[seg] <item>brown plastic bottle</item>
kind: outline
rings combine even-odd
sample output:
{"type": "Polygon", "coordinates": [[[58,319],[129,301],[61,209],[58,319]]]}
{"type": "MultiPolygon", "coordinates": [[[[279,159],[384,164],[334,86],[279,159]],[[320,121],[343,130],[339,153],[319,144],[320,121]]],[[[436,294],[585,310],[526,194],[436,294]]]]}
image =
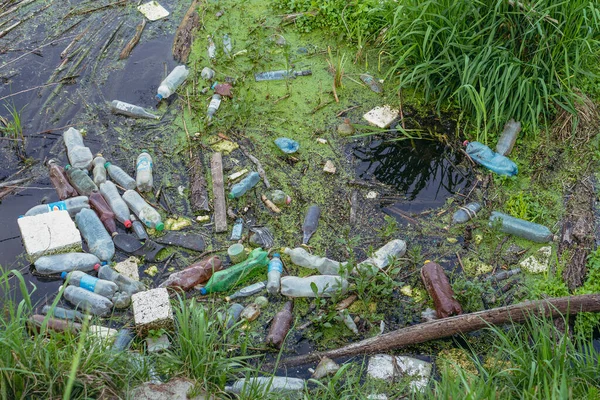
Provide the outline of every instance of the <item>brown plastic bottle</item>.
{"type": "Polygon", "coordinates": [[[56,160],[52,159],[47,162],[49,170],[49,177],[52,183],[55,188],[60,200],[64,200],[68,198],[77,196],[79,195],[75,188],[70,184],[64,171],[63,167],[57,164],[56,160]]]}
{"type": "Polygon", "coordinates": [[[93,191],[89,196],[89,203],[91,207],[96,213],[109,233],[113,236],[117,233],[116,225],[115,220],[115,214],[99,191],[93,191]]]}
{"type": "Polygon", "coordinates": [[[210,279],[214,272],[220,271],[222,268],[222,262],[218,256],[214,256],[212,257],[203,259],[197,263],[191,265],[187,268],[181,271],[171,274],[167,280],[161,283],[158,287],[165,287],[180,288],[186,291],[197,285],[205,282],[210,279]]]}
{"type": "Polygon", "coordinates": [[[421,270],[421,277],[426,289],[434,301],[434,305],[438,318],[445,318],[454,315],[462,314],[462,308],[459,302],[454,299],[454,293],[447,277],[442,267],[435,262],[427,261],[421,270]]]}
{"type": "Polygon", "coordinates": [[[292,312],[293,308],[293,302],[289,301],[284,305],[282,310],[277,313],[274,317],[268,334],[266,340],[267,345],[280,349],[291,326],[293,316],[292,312]]]}
{"type": "MultiPolygon", "coordinates": [[[[53,318],[49,318],[47,322],[46,329],[55,331],[60,332],[66,332],[77,333],[81,328],[81,324],[68,320],[64,320],[53,318]]],[[[28,326],[31,331],[40,332],[40,329],[46,316],[36,314],[31,316],[28,320],[28,326]]]]}

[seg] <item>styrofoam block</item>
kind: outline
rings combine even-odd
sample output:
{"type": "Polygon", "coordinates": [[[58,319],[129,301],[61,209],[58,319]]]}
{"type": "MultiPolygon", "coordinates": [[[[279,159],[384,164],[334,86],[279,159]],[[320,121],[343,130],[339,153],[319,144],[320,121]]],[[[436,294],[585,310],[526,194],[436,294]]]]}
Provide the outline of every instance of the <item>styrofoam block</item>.
{"type": "Polygon", "coordinates": [[[134,321],[139,332],[143,334],[152,329],[171,329],[173,326],[174,318],[168,292],[166,288],[159,288],[137,293],[132,295],[132,300],[134,317],[134,321]]]}
{"type": "Polygon", "coordinates": [[[410,357],[402,356],[394,356],[383,354],[378,354],[370,358],[368,363],[367,374],[370,378],[380,379],[391,382],[396,378],[406,376],[414,378],[410,384],[411,389],[422,391],[427,386],[432,370],[432,365],[428,362],[410,357]]]}
{"type": "Polygon", "coordinates": [[[75,252],[82,251],[82,241],[80,233],[73,221],[66,210],[61,210],[30,216],[21,217],[17,220],[24,245],[30,261],[34,261],[41,256],[69,252],[75,252]]]}
{"type": "Polygon", "coordinates": [[[376,107],[363,115],[363,118],[372,124],[378,127],[382,128],[386,128],[390,126],[393,121],[397,118],[399,114],[399,110],[393,109],[388,105],[381,107],[376,107]]]}
{"type": "Polygon", "coordinates": [[[134,280],[139,281],[139,273],[138,264],[139,260],[136,257],[132,256],[127,259],[121,262],[117,263],[114,267],[115,270],[121,274],[129,278],[134,280]]]}

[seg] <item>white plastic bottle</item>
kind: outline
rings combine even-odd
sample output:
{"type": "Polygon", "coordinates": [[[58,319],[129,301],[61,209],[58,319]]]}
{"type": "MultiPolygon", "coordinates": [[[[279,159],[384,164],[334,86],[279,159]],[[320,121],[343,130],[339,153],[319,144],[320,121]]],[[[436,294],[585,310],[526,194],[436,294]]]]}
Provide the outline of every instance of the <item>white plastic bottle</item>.
{"type": "Polygon", "coordinates": [[[34,263],[35,268],[37,273],[45,275],[57,274],[63,272],[78,271],[82,271],[86,272],[94,270],[95,265],[100,264],[100,259],[93,254],[87,253],[66,253],[60,254],[39,257],[34,263]]]}
{"type": "Polygon", "coordinates": [[[136,181],[130,176],[121,168],[109,162],[105,163],[105,167],[110,177],[119,185],[127,190],[136,188],[136,181]]]}
{"type": "Polygon", "coordinates": [[[221,95],[217,94],[214,94],[209,104],[207,113],[207,117],[209,121],[212,120],[213,117],[216,113],[220,105],[221,101],[221,95]]]}
{"type": "Polygon", "coordinates": [[[101,279],[99,279],[80,271],[73,271],[68,273],[64,271],[61,275],[61,278],[65,280],[69,277],[69,285],[77,286],[110,299],[118,289],[118,286],[113,282],[101,279]]]}
{"type": "Polygon", "coordinates": [[[303,277],[305,278],[290,276],[282,277],[280,281],[281,285],[281,294],[290,297],[316,297],[317,295],[320,297],[331,297],[339,290],[342,294],[348,291],[348,281],[340,276],[326,275],[314,275],[316,276],[303,277]],[[313,282],[317,288],[317,294],[314,293],[311,286],[313,282]]]}
{"type": "Polygon", "coordinates": [[[142,153],[137,157],[136,164],[136,179],[137,189],[141,192],[147,192],[152,190],[153,184],[153,177],[152,173],[153,163],[152,158],[146,150],[142,150],[142,153]]]}
{"type": "Polygon", "coordinates": [[[64,210],[68,211],[69,215],[73,217],[80,211],[84,208],[90,208],[89,201],[87,196],[78,196],[76,197],[69,198],[62,201],[35,206],[28,210],[25,214],[25,216],[30,216],[37,215],[53,211],[64,210]]]}
{"type": "Polygon", "coordinates": [[[227,392],[239,394],[246,393],[254,393],[253,390],[258,387],[263,388],[261,392],[264,394],[267,393],[279,393],[291,395],[294,392],[303,392],[305,385],[305,380],[298,378],[293,378],[277,376],[272,377],[266,377],[244,378],[238,379],[230,386],[225,386],[225,391],[227,392]]]}
{"type": "Polygon", "coordinates": [[[112,112],[116,114],[120,114],[135,118],[142,118],[153,119],[157,120],[161,118],[160,117],[147,111],[143,108],[139,106],[116,100],[111,101],[111,108],[112,112]]]}
{"type": "Polygon", "coordinates": [[[85,240],[88,246],[89,252],[95,255],[102,261],[110,261],[114,255],[115,251],[114,244],[111,237],[94,211],[87,209],[82,209],[75,217],[76,224],[82,236],[85,240]]]}
{"type": "Polygon", "coordinates": [[[65,288],[63,294],[65,299],[71,303],[77,308],[87,311],[94,315],[101,316],[105,316],[109,314],[114,304],[107,298],[87,290],[80,287],[70,285],[65,288]]]}
{"type": "Polygon", "coordinates": [[[79,131],[71,127],[63,133],[63,138],[65,145],[67,148],[67,153],[70,165],[76,168],[89,169],[91,165],[93,158],[91,150],[83,144],[83,137],[79,131]]]}
{"type": "Polygon", "coordinates": [[[105,158],[103,158],[101,154],[97,154],[93,161],[93,180],[95,184],[99,186],[106,181],[106,170],[105,166],[104,166],[106,162],[105,158]]]}
{"type": "Polygon", "coordinates": [[[273,256],[268,265],[268,272],[267,291],[272,294],[279,292],[281,275],[283,270],[283,265],[279,253],[274,253],[273,256]]]}
{"type": "Polygon", "coordinates": [[[106,181],[100,185],[100,192],[104,198],[111,208],[115,215],[115,217],[119,222],[123,223],[126,228],[129,228],[133,225],[129,217],[130,213],[129,209],[127,205],[119,193],[114,183],[110,181],[106,181]]]}
{"type": "Polygon", "coordinates": [[[394,257],[400,257],[404,255],[406,251],[406,243],[402,240],[398,239],[394,239],[383,246],[374,253],[372,257],[370,257],[357,265],[357,269],[369,271],[375,273],[387,267],[390,261],[394,257]]]}
{"type": "Polygon", "coordinates": [[[176,90],[185,80],[189,74],[189,70],[184,66],[181,65],[174,68],[170,74],[162,81],[157,91],[156,99],[160,101],[164,98],[170,97],[176,90]]]}
{"type": "Polygon", "coordinates": [[[348,263],[344,262],[343,263],[329,259],[325,257],[320,257],[309,253],[303,248],[293,248],[295,249],[285,248],[284,253],[290,256],[293,264],[304,267],[318,270],[322,275],[340,275],[340,266],[344,266],[348,263]]]}
{"type": "Polygon", "coordinates": [[[122,197],[129,207],[146,226],[161,231],[164,229],[164,225],[158,212],[152,207],[135,191],[131,190],[127,190],[122,197]]]}

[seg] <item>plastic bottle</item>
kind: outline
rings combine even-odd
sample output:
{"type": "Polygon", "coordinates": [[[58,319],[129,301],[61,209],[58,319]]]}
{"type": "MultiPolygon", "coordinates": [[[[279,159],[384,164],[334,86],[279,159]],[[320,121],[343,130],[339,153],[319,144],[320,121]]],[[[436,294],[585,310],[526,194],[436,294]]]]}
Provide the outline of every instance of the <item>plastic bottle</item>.
{"type": "Polygon", "coordinates": [[[342,310],[338,311],[338,314],[348,329],[352,331],[355,335],[358,335],[359,333],[357,326],[347,309],[342,310]]]}
{"type": "Polygon", "coordinates": [[[100,185],[100,192],[104,198],[111,208],[115,215],[115,217],[119,222],[123,223],[126,228],[130,228],[132,225],[130,218],[130,213],[129,208],[119,193],[114,183],[110,181],[106,181],[100,185]]]}
{"type": "Polygon", "coordinates": [[[136,215],[147,227],[156,229],[158,231],[162,231],[164,227],[160,214],[153,208],[145,202],[145,200],[135,191],[131,190],[127,190],[122,197],[129,207],[136,215]]]}
{"type": "Polygon", "coordinates": [[[111,111],[116,114],[120,114],[135,118],[143,118],[159,120],[160,116],[154,114],[147,111],[143,108],[139,106],[116,100],[111,101],[111,111]]]}
{"type": "Polygon", "coordinates": [[[144,284],[139,281],[134,280],[119,273],[113,269],[108,265],[99,265],[99,264],[94,267],[98,274],[98,278],[109,281],[114,282],[118,286],[118,290],[132,295],[141,291],[145,290],[144,284]]]}
{"type": "Polygon", "coordinates": [[[79,131],[71,127],[63,133],[63,138],[67,151],[68,158],[71,165],[76,168],[89,169],[92,163],[93,157],[90,149],[83,144],[83,137],[79,131]]]}
{"type": "Polygon", "coordinates": [[[293,301],[287,301],[282,310],[275,315],[271,324],[266,340],[267,345],[275,347],[276,349],[280,349],[284,341],[286,336],[290,329],[293,318],[293,301]]]}
{"type": "Polygon", "coordinates": [[[85,253],[66,253],[39,257],[34,263],[35,268],[37,273],[43,275],[59,274],[63,272],[78,271],[82,271],[86,272],[94,270],[95,265],[100,264],[100,259],[93,254],[85,253]]]}
{"type": "Polygon", "coordinates": [[[500,137],[496,146],[496,152],[501,155],[506,156],[510,154],[513,148],[516,141],[518,135],[521,130],[521,123],[511,119],[505,125],[502,133],[500,137]]]}
{"type": "Polygon", "coordinates": [[[490,148],[479,142],[468,142],[466,149],[467,154],[477,163],[500,175],[515,176],[518,172],[518,167],[513,161],[504,156],[494,152],[490,148]]]}
{"type": "Polygon", "coordinates": [[[279,253],[274,253],[272,258],[269,262],[268,267],[268,272],[267,291],[272,294],[279,292],[280,286],[280,281],[281,275],[283,271],[283,265],[279,253]]]}
{"type": "Polygon", "coordinates": [[[243,309],[240,315],[240,318],[246,320],[247,322],[251,322],[257,319],[260,314],[260,307],[259,305],[255,303],[251,303],[243,309]]]}
{"type": "Polygon", "coordinates": [[[243,222],[244,222],[242,218],[237,218],[239,219],[236,219],[235,223],[232,229],[232,232],[230,240],[234,241],[239,240],[241,239],[243,230],[243,222]]]}
{"type": "Polygon", "coordinates": [[[318,226],[318,222],[320,215],[320,209],[318,205],[311,205],[308,210],[302,227],[303,231],[303,244],[306,245],[312,236],[315,232],[318,226]]]}
{"type": "Polygon", "coordinates": [[[454,213],[452,221],[453,224],[457,224],[464,223],[468,221],[476,216],[477,212],[481,210],[481,205],[476,202],[472,202],[463,207],[461,207],[454,213]]]}
{"type": "Polygon", "coordinates": [[[136,188],[136,181],[130,176],[121,168],[112,164],[109,162],[105,163],[105,167],[109,175],[115,183],[127,190],[132,190],[136,188]]]}
{"type": "Polygon", "coordinates": [[[80,287],[110,299],[118,289],[118,286],[113,282],[101,279],[99,279],[80,271],[73,271],[68,273],[64,272],[60,275],[63,280],[69,279],[68,284],[80,287]]]}
{"type": "Polygon", "coordinates": [[[373,76],[366,74],[362,74],[361,73],[360,78],[372,91],[379,94],[383,93],[383,88],[380,82],[377,81],[373,76]]]}
{"type": "Polygon", "coordinates": [[[93,161],[93,182],[98,186],[107,181],[106,180],[106,168],[104,167],[106,160],[101,154],[97,154],[93,161]]]}
{"type": "Polygon", "coordinates": [[[69,215],[72,217],[76,215],[80,211],[84,208],[90,208],[88,197],[84,196],[79,196],[75,197],[69,198],[62,201],[51,203],[34,206],[25,213],[25,216],[30,216],[42,214],[55,211],[64,210],[68,211],[69,215]]]}
{"type": "Polygon", "coordinates": [[[305,278],[291,276],[281,277],[281,294],[290,297],[320,297],[331,297],[339,290],[342,294],[348,291],[348,281],[340,276],[328,275],[316,275],[315,276],[303,277],[305,278]],[[317,288],[317,294],[314,293],[311,286],[313,282],[317,288]]]}
{"type": "Polygon", "coordinates": [[[219,108],[221,101],[221,95],[217,94],[213,94],[213,95],[208,107],[207,116],[208,120],[210,121],[216,113],[219,108]]]}
{"type": "Polygon", "coordinates": [[[206,67],[205,66],[201,72],[201,75],[202,79],[207,80],[211,80],[215,75],[215,71],[210,68],[206,67]]]}
{"type": "Polygon", "coordinates": [[[214,60],[216,57],[216,46],[211,36],[209,35],[207,38],[208,45],[207,47],[208,55],[211,60],[214,60]]]}
{"type": "Polygon", "coordinates": [[[232,186],[231,191],[228,196],[229,199],[239,198],[256,185],[260,180],[260,175],[256,172],[251,172],[249,175],[238,183],[232,186]]]}
{"type": "Polygon", "coordinates": [[[274,140],[275,143],[280,150],[287,154],[292,154],[298,151],[300,146],[298,142],[289,138],[281,137],[274,140]]]}
{"type": "Polygon", "coordinates": [[[357,269],[365,270],[374,273],[385,268],[389,265],[391,259],[395,257],[402,257],[406,251],[406,243],[402,240],[398,239],[394,239],[380,248],[370,257],[357,265],[357,269]]]}
{"type": "Polygon", "coordinates": [[[260,81],[267,81],[289,79],[293,79],[299,76],[307,76],[312,75],[312,71],[308,70],[303,71],[281,70],[276,70],[278,71],[273,71],[258,73],[255,74],[255,81],[259,82],[260,81]]]}
{"type": "Polygon", "coordinates": [[[170,74],[162,81],[157,91],[156,99],[159,101],[167,98],[171,96],[176,90],[185,80],[189,74],[189,70],[184,66],[181,65],[174,68],[170,74]]]}
{"type": "Polygon", "coordinates": [[[49,330],[60,332],[69,332],[72,334],[77,334],[81,330],[82,326],[81,324],[72,321],[64,320],[53,318],[48,318],[42,315],[35,314],[29,317],[27,321],[27,326],[31,331],[40,332],[41,328],[45,325],[45,333],[49,330]]]}
{"type": "Polygon", "coordinates": [[[45,315],[49,314],[54,317],[62,319],[75,320],[81,321],[85,318],[83,314],[75,310],[71,310],[67,309],[57,306],[53,308],[49,305],[45,305],[40,312],[45,315]]]}
{"type": "Polygon", "coordinates": [[[98,217],[91,209],[82,209],[75,217],[76,224],[82,236],[85,240],[88,246],[89,252],[95,255],[102,261],[110,261],[114,255],[115,251],[114,243],[98,217]]]}
{"type": "Polygon", "coordinates": [[[230,329],[240,318],[241,313],[244,308],[245,307],[240,304],[236,303],[234,303],[228,308],[227,312],[226,321],[226,325],[227,329],[230,329]]]}
{"type": "Polygon", "coordinates": [[[269,193],[268,192],[267,198],[272,201],[275,205],[279,206],[283,206],[288,205],[290,204],[292,200],[291,197],[281,190],[274,190],[269,193]]]}
{"type": "Polygon", "coordinates": [[[89,197],[89,203],[91,207],[96,213],[100,219],[104,226],[111,236],[118,233],[117,232],[114,213],[100,192],[94,191],[89,197]]]}
{"type": "Polygon", "coordinates": [[[109,314],[113,306],[113,303],[105,297],[79,287],[70,285],[64,289],[64,298],[71,303],[77,308],[87,311],[93,315],[102,316],[109,314]]]}
{"type": "Polygon", "coordinates": [[[243,244],[239,243],[237,243],[232,245],[226,250],[230,259],[233,264],[237,264],[243,262],[248,256],[245,249],[243,244]]]}
{"type": "Polygon", "coordinates": [[[238,379],[230,386],[225,386],[225,391],[228,392],[237,394],[246,393],[255,393],[260,396],[259,392],[255,390],[258,387],[262,388],[262,396],[267,393],[279,393],[302,392],[305,386],[305,380],[298,378],[292,378],[275,376],[273,377],[266,377],[244,378],[238,379]]]}
{"type": "Polygon", "coordinates": [[[140,240],[145,240],[149,239],[149,237],[145,229],[144,224],[139,221],[135,215],[131,214],[130,216],[131,226],[135,234],[138,238],[140,240]]]}
{"type": "Polygon", "coordinates": [[[489,219],[491,227],[496,220],[501,220],[500,231],[511,234],[536,242],[541,243],[551,242],[554,238],[554,236],[550,230],[545,226],[520,219],[499,212],[493,211],[489,219]]]}
{"type": "Polygon", "coordinates": [[[152,159],[150,155],[146,150],[142,150],[142,153],[137,157],[136,164],[136,181],[137,189],[141,192],[147,192],[152,190],[153,186],[153,175],[152,173],[153,163],[152,159]]]}
{"type": "Polygon", "coordinates": [[[89,176],[86,171],[78,168],[73,167],[70,165],[66,165],[65,168],[66,174],[70,182],[80,195],[84,196],[88,196],[95,190],[99,189],[89,176]]]}
{"type": "Polygon", "coordinates": [[[229,296],[226,296],[225,300],[229,302],[230,301],[235,299],[247,297],[255,294],[260,292],[266,288],[266,282],[258,282],[243,288],[237,291],[233,294],[229,296]]]}
{"type": "Polygon", "coordinates": [[[222,270],[222,262],[220,258],[215,256],[215,257],[206,258],[194,264],[181,271],[173,273],[163,282],[158,287],[162,287],[180,288],[185,291],[189,290],[192,288],[209,280],[212,275],[216,272],[222,270]]]}
{"type": "Polygon", "coordinates": [[[64,200],[73,197],[78,196],[76,189],[71,186],[64,170],[54,159],[50,159],[47,164],[49,169],[49,177],[57,193],[60,200],[64,200]]]}
{"type": "Polygon", "coordinates": [[[223,39],[223,50],[225,54],[226,55],[230,55],[230,54],[232,50],[232,44],[231,39],[228,34],[224,34],[223,39]]]}
{"type": "Polygon", "coordinates": [[[134,336],[130,329],[123,328],[119,330],[115,338],[112,348],[113,351],[126,351],[130,346],[134,338],[134,336]]]}
{"type": "Polygon", "coordinates": [[[434,304],[438,318],[445,318],[454,315],[462,314],[462,308],[459,302],[455,299],[453,290],[443,269],[439,264],[427,260],[421,270],[421,277],[427,291],[433,299],[434,304]]]}
{"type": "Polygon", "coordinates": [[[290,256],[293,264],[304,267],[318,270],[322,275],[340,275],[340,266],[346,266],[346,262],[341,263],[337,261],[332,260],[325,257],[321,257],[311,254],[303,248],[298,247],[293,249],[287,248],[284,249],[284,253],[290,256]]]}
{"type": "Polygon", "coordinates": [[[250,278],[254,273],[259,271],[268,265],[267,253],[260,248],[255,248],[249,255],[248,259],[243,262],[230,267],[229,268],[215,273],[201,290],[201,294],[205,295],[209,293],[226,291],[250,278]]]}

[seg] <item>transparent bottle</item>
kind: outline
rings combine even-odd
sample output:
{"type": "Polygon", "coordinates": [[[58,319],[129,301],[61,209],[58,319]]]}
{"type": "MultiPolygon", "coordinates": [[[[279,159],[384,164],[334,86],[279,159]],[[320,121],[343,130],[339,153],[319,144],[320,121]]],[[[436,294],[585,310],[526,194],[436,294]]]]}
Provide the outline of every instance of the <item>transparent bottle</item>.
{"type": "Polygon", "coordinates": [[[83,137],[79,131],[71,127],[63,133],[63,138],[67,151],[68,158],[71,165],[76,168],[89,169],[92,163],[93,157],[90,149],[83,144],[83,137]]]}
{"type": "Polygon", "coordinates": [[[345,310],[338,311],[338,314],[342,320],[342,321],[355,335],[359,334],[357,326],[347,309],[343,309],[345,310]]]}
{"type": "Polygon", "coordinates": [[[42,214],[55,211],[64,210],[68,211],[69,215],[73,217],[80,211],[84,208],[90,208],[88,197],[84,196],[78,196],[76,197],[69,198],[62,201],[51,203],[34,206],[25,213],[25,216],[30,216],[42,214]]]}
{"type": "Polygon", "coordinates": [[[370,257],[357,265],[357,269],[366,270],[375,273],[387,267],[393,258],[402,257],[406,251],[406,243],[402,240],[398,239],[394,239],[380,248],[370,257]]]}
{"type": "Polygon", "coordinates": [[[79,168],[73,167],[70,165],[66,165],[65,168],[66,174],[70,182],[80,195],[84,196],[88,196],[94,191],[99,189],[89,176],[86,171],[79,168]]]}
{"type": "Polygon", "coordinates": [[[152,158],[146,150],[142,150],[142,153],[137,157],[136,164],[136,181],[137,189],[141,192],[147,192],[152,190],[153,186],[153,176],[152,172],[153,164],[152,158]]]}
{"type": "Polygon", "coordinates": [[[143,223],[139,221],[135,215],[131,214],[129,220],[130,218],[131,223],[131,227],[133,230],[138,239],[143,241],[149,239],[149,237],[146,231],[143,223]]]}
{"type": "Polygon", "coordinates": [[[460,208],[455,212],[453,216],[452,223],[455,224],[465,223],[476,216],[477,212],[481,211],[481,205],[476,202],[471,202],[465,206],[460,208]]]}
{"type": "Polygon", "coordinates": [[[170,97],[176,90],[185,80],[189,74],[189,70],[185,66],[181,65],[174,68],[170,74],[162,81],[157,91],[156,99],[160,101],[164,98],[170,97]]]}
{"type": "Polygon", "coordinates": [[[221,95],[217,94],[214,94],[209,104],[207,114],[208,120],[210,121],[216,113],[221,103],[221,95]]]}
{"type": "Polygon", "coordinates": [[[147,204],[145,200],[135,191],[131,190],[127,190],[122,197],[129,207],[146,226],[161,231],[164,229],[164,225],[158,212],[154,208],[147,204]]]}
{"type": "Polygon", "coordinates": [[[494,152],[490,148],[479,142],[468,142],[466,149],[467,154],[477,163],[500,175],[513,176],[518,173],[518,167],[513,161],[502,155],[494,152]]]}
{"type": "Polygon", "coordinates": [[[268,266],[268,270],[267,291],[272,294],[278,293],[280,288],[280,281],[281,275],[283,271],[283,265],[279,253],[274,253],[272,258],[269,262],[268,266]]]}
{"type": "Polygon", "coordinates": [[[76,189],[71,186],[64,170],[57,162],[56,160],[52,159],[48,161],[47,165],[49,169],[49,177],[52,183],[55,188],[57,193],[60,200],[64,200],[73,197],[78,196],[76,189]]]}
{"type": "Polygon", "coordinates": [[[300,146],[298,142],[289,138],[281,137],[274,140],[275,143],[280,150],[287,154],[292,154],[298,151],[300,146]]]}
{"type": "Polygon", "coordinates": [[[75,217],[76,224],[82,236],[85,240],[88,246],[89,252],[95,255],[102,261],[110,261],[114,255],[115,251],[114,243],[98,217],[91,209],[82,209],[75,217]]]}
{"type": "Polygon", "coordinates": [[[231,191],[228,196],[229,199],[239,198],[256,185],[260,180],[260,175],[256,172],[251,172],[249,175],[238,183],[232,186],[231,191]]]}
{"type": "Polygon", "coordinates": [[[326,275],[317,275],[313,276],[305,277],[304,278],[291,276],[281,277],[281,294],[290,297],[331,297],[339,290],[342,294],[348,291],[348,281],[340,276],[326,275]],[[312,289],[311,283],[313,283],[317,286],[317,293],[315,294],[312,289]]]}
{"type": "Polygon", "coordinates": [[[281,70],[276,70],[278,71],[273,71],[258,73],[255,74],[255,81],[259,82],[260,81],[267,81],[288,79],[292,79],[298,76],[307,76],[312,75],[312,71],[308,70],[303,71],[281,70]]]}
{"type": "Polygon", "coordinates": [[[251,285],[245,287],[237,291],[231,295],[226,297],[226,301],[229,301],[250,296],[263,291],[266,287],[266,282],[258,282],[251,285]]]}
{"type": "Polygon", "coordinates": [[[211,60],[214,60],[216,57],[216,46],[211,36],[209,35],[207,38],[208,46],[207,44],[207,49],[208,55],[211,60]]]}
{"type": "Polygon", "coordinates": [[[45,315],[49,314],[54,317],[62,319],[75,320],[81,321],[85,318],[83,314],[75,310],[71,310],[63,308],[58,306],[54,307],[54,308],[48,305],[45,305],[40,312],[45,315]]]}
{"type": "Polygon", "coordinates": [[[93,254],[87,253],[66,253],[39,257],[34,263],[35,268],[37,273],[43,275],[49,275],[63,273],[61,272],[80,271],[88,272],[94,270],[95,265],[100,264],[100,259],[93,254]]]}
{"type": "Polygon", "coordinates": [[[494,211],[489,218],[491,227],[495,221],[501,221],[500,228],[502,232],[518,236],[535,242],[544,243],[554,240],[554,236],[550,230],[545,226],[527,221],[507,215],[503,213],[494,211]]]}
{"type": "Polygon", "coordinates": [[[243,224],[244,222],[242,218],[237,218],[239,219],[236,219],[235,223],[232,229],[232,232],[230,240],[235,241],[240,240],[242,236],[243,228],[243,224]]]}
{"type": "Polygon", "coordinates": [[[205,80],[211,80],[215,75],[216,74],[215,71],[210,68],[206,67],[205,66],[201,72],[201,77],[205,80]]]}
{"type": "Polygon", "coordinates": [[[105,316],[109,314],[113,307],[113,303],[107,298],[87,290],[80,287],[70,285],[65,288],[63,294],[65,299],[71,303],[77,308],[98,316],[105,316]]]}
{"type": "Polygon", "coordinates": [[[172,274],[163,282],[158,287],[162,287],[180,288],[185,291],[189,290],[192,288],[209,280],[212,275],[216,272],[222,270],[222,263],[219,257],[214,256],[200,261],[191,265],[185,269],[172,274]]]}
{"type": "Polygon", "coordinates": [[[115,183],[127,190],[132,190],[136,188],[136,181],[130,176],[121,168],[109,162],[105,163],[105,167],[109,175],[115,183]]]}
{"type": "Polygon", "coordinates": [[[380,82],[376,80],[373,76],[366,74],[362,74],[361,73],[360,78],[372,91],[376,93],[381,94],[383,93],[383,88],[380,82]]]}
{"type": "Polygon", "coordinates": [[[117,334],[114,342],[112,348],[113,351],[124,351],[128,350],[134,338],[134,336],[130,329],[124,328],[119,330],[117,334]]]}
{"type": "Polygon", "coordinates": [[[320,209],[318,205],[313,205],[309,207],[309,208],[305,217],[304,222],[302,227],[303,231],[303,244],[306,245],[310,239],[313,234],[315,233],[318,226],[318,222],[320,215],[320,209]]]}
{"type": "Polygon", "coordinates": [[[98,186],[105,182],[106,182],[106,168],[104,167],[106,160],[101,154],[97,154],[93,161],[93,179],[94,183],[98,186]]]}
{"type": "Polygon", "coordinates": [[[303,267],[317,270],[324,275],[340,275],[340,267],[346,265],[346,262],[340,262],[329,259],[325,257],[321,257],[311,254],[303,248],[299,247],[294,249],[286,248],[284,249],[284,253],[290,256],[292,263],[303,267]]]}
{"type": "Polygon", "coordinates": [[[512,119],[507,122],[499,139],[496,148],[496,152],[501,155],[506,156],[510,154],[513,148],[516,141],[518,135],[521,130],[521,123],[512,119]]]}
{"type": "Polygon", "coordinates": [[[61,278],[65,280],[69,279],[68,284],[82,288],[110,299],[118,289],[118,286],[113,282],[101,279],[99,279],[80,271],[73,271],[68,273],[64,271],[61,275],[61,278]]]}
{"type": "Polygon", "coordinates": [[[98,278],[109,281],[114,282],[118,287],[119,291],[127,293],[131,295],[139,292],[145,290],[145,286],[142,282],[134,280],[123,275],[114,270],[110,266],[105,264],[106,265],[96,265],[94,269],[98,272],[98,278]]]}
{"type": "Polygon", "coordinates": [[[139,106],[116,100],[111,101],[111,111],[116,114],[120,114],[135,118],[143,118],[159,120],[160,116],[154,114],[147,111],[143,108],[139,106]]]}
{"type": "Polygon", "coordinates": [[[256,388],[258,387],[262,388],[262,394],[269,393],[279,393],[302,392],[305,387],[305,380],[298,378],[294,378],[274,376],[275,377],[266,377],[244,378],[236,380],[231,386],[225,386],[225,391],[228,392],[237,394],[250,393],[256,393],[256,388]]]}
{"type": "Polygon", "coordinates": [[[241,313],[245,307],[240,304],[236,303],[234,303],[228,308],[227,313],[227,324],[226,322],[227,329],[230,329],[240,318],[241,313]]]}
{"type": "Polygon", "coordinates": [[[230,267],[224,270],[219,271],[213,274],[211,278],[201,290],[201,294],[204,295],[215,292],[222,292],[230,289],[250,278],[255,273],[256,273],[268,265],[267,253],[260,248],[256,248],[250,253],[248,258],[243,262],[230,267]]]}
{"type": "Polygon", "coordinates": [[[232,44],[230,36],[228,34],[224,34],[223,39],[223,50],[225,54],[226,55],[230,55],[230,54],[232,50],[232,44]]]}
{"type": "Polygon", "coordinates": [[[117,230],[115,220],[115,214],[99,191],[94,191],[89,197],[89,202],[91,207],[96,213],[100,219],[102,223],[111,236],[117,234],[117,230]]]}
{"type": "Polygon", "coordinates": [[[114,183],[110,181],[106,181],[100,185],[100,192],[104,198],[111,208],[115,215],[115,217],[119,222],[123,223],[126,228],[130,228],[132,225],[130,218],[130,213],[129,208],[119,193],[114,183]]]}

